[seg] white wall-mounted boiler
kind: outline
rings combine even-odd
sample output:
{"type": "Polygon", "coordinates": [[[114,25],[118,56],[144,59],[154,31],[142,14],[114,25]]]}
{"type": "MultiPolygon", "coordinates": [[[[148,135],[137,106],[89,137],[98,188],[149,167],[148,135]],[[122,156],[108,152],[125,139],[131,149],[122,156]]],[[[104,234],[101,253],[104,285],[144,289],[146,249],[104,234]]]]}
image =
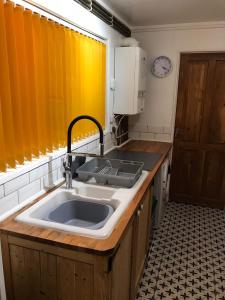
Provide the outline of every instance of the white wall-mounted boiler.
{"type": "Polygon", "coordinates": [[[118,114],[133,115],[142,112],[144,109],[144,105],[146,93],[146,87],[147,65],[147,57],[145,51],[139,47],[117,47],[115,50],[115,80],[114,103],[114,108],[113,110],[114,114],[118,114]]]}

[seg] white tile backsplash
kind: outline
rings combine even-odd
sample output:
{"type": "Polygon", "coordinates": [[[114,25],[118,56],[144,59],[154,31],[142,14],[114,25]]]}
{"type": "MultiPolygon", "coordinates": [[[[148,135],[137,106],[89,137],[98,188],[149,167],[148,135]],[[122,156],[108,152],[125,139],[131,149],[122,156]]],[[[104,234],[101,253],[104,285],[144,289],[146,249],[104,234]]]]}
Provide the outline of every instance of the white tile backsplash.
{"type": "Polygon", "coordinates": [[[55,183],[58,179],[58,172],[59,171],[55,170],[54,171],[44,176],[42,180],[43,180],[43,188],[47,188],[47,189],[54,186],[55,183]]]}
{"type": "Polygon", "coordinates": [[[18,193],[16,192],[13,193],[7,196],[0,199],[0,214],[2,214],[8,211],[14,207],[19,204],[18,199],[18,193]]]}
{"type": "Polygon", "coordinates": [[[4,186],[5,191],[5,195],[7,195],[15,191],[28,184],[29,184],[29,173],[27,173],[14,179],[10,181],[5,183],[4,186]]]}
{"type": "Polygon", "coordinates": [[[63,168],[58,168],[57,172],[59,173],[57,175],[58,179],[64,178],[63,177],[63,172],[64,172],[63,168]]]}
{"type": "MultiPolygon", "coordinates": [[[[170,138],[171,138],[170,134],[153,133],[139,133],[139,137],[137,137],[141,140],[144,140],[157,141],[170,142],[170,138]]],[[[135,138],[134,136],[133,138],[135,138]]]]}
{"type": "Polygon", "coordinates": [[[129,117],[129,137],[134,139],[147,140],[154,141],[171,142],[171,127],[167,126],[152,126],[149,124],[141,123],[139,119],[136,119],[132,117],[129,117]]]}
{"type": "Polygon", "coordinates": [[[91,151],[89,152],[93,151],[93,148],[94,150],[97,146],[97,142],[95,141],[92,142],[87,145],[87,150],[88,152],[91,151]]]}
{"type": "Polygon", "coordinates": [[[57,169],[61,166],[62,162],[62,159],[64,158],[60,157],[58,158],[53,160],[49,162],[49,169],[48,173],[53,171],[57,169]]]}
{"type": "MultiPolygon", "coordinates": [[[[0,186],[0,215],[6,212],[12,208],[17,206],[18,204],[39,193],[41,190],[50,188],[57,184],[59,179],[62,179],[64,170],[62,166],[63,162],[64,152],[62,155],[52,160],[48,160],[45,164],[37,166],[37,165],[26,173],[6,182],[0,186]]],[[[86,144],[83,145],[76,149],[77,152],[88,152],[99,153],[99,140],[98,138],[86,144]]],[[[104,138],[105,147],[105,151],[113,146],[110,132],[104,138]]]]}
{"type": "Polygon", "coordinates": [[[161,133],[163,134],[156,134],[155,136],[155,140],[159,141],[170,142],[171,142],[171,134],[161,133]]]}
{"type": "MultiPolygon", "coordinates": [[[[112,138],[110,132],[109,134],[105,135],[104,139],[104,143],[108,144],[111,143],[112,143],[112,138]]],[[[97,141],[96,144],[97,146],[97,141]]]]}
{"type": "Polygon", "coordinates": [[[140,139],[145,140],[154,140],[155,138],[155,134],[153,133],[148,132],[144,132],[142,133],[141,131],[140,135],[140,139]]]}
{"type": "Polygon", "coordinates": [[[84,152],[84,153],[88,152],[88,145],[85,145],[83,146],[78,149],[77,148],[77,152],[84,152]]]}
{"type": "Polygon", "coordinates": [[[171,127],[163,127],[163,133],[167,134],[171,134],[171,130],[172,132],[171,127]]]}
{"type": "Polygon", "coordinates": [[[34,195],[39,192],[40,192],[41,188],[41,183],[40,179],[37,180],[29,184],[22,188],[18,191],[19,197],[19,203],[20,203],[26,200],[34,195]]]}
{"type": "Polygon", "coordinates": [[[140,139],[140,132],[130,131],[129,134],[129,138],[138,139],[140,139]]]}
{"type": "Polygon", "coordinates": [[[4,197],[4,190],[3,185],[0,185],[0,198],[4,197]]]}
{"type": "Polygon", "coordinates": [[[49,173],[49,167],[48,163],[35,169],[31,171],[30,172],[30,182],[32,182],[40,178],[49,173]]]}

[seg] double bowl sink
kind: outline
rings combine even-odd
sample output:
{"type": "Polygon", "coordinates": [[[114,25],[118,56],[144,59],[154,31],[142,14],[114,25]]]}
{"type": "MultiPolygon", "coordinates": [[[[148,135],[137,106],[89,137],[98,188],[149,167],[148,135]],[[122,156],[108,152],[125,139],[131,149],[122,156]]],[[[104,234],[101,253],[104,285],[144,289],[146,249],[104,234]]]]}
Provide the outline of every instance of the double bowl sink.
{"type": "Polygon", "coordinates": [[[68,190],[63,186],[55,190],[45,197],[17,216],[16,220],[34,225],[57,230],[61,230],[69,233],[102,239],[107,238],[112,232],[121,217],[143,183],[148,174],[146,171],[142,171],[141,175],[134,185],[130,188],[116,187],[109,187],[77,181],[73,180],[73,188],[68,190]]]}

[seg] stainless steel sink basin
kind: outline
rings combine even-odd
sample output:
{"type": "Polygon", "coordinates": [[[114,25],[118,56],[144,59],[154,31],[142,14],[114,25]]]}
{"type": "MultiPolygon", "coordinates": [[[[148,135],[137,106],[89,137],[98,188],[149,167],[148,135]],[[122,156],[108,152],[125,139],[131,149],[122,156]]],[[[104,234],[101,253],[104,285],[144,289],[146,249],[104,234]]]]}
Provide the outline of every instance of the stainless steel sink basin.
{"type": "Polygon", "coordinates": [[[49,212],[47,212],[47,216],[43,217],[43,220],[45,220],[59,223],[69,225],[85,228],[97,229],[102,228],[107,221],[114,212],[114,208],[110,205],[105,204],[101,203],[91,202],[86,199],[78,200],[77,201],[76,196],[74,199],[65,203],[60,204],[54,209],[49,212]]]}

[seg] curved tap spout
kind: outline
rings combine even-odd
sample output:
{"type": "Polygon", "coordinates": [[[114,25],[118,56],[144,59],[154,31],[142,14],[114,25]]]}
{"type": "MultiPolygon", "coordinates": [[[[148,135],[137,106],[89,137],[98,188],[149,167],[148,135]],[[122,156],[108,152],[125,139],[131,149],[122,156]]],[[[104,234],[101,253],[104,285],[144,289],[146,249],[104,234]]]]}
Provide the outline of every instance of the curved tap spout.
{"type": "MultiPolygon", "coordinates": [[[[87,115],[81,115],[77,117],[70,123],[70,124],[68,128],[67,137],[67,152],[65,165],[66,185],[68,189],[72,188],[72,152],[71,146],[72,140],[72,130],[74,125],[79,121],[83,119],[86,119],[91,121],[95,123],[98,128],[100,136],[100,156],[103,156],[104,154],[104,146],[103,141],[104,137],[103,130],[101,125],[94,117],[87,115]]],[[[90,154],[84,153],[81,155],[90,156],[90,154]]],[[[74,154],[78,156],[79,156],[79,153],[73,153],[74,154]]]]}
{"type": "Polygon", "coordinates": [[[85,119],[89,120],[95,123],[98,128],[100,136],[100,155],[103,156],[104,154],[104,146],[103,141],[104,137],[103,130],[101,125],[94,117],[87,115],[81,115],[77,117],[70,123],[70,124],[68,128],[67,137],[67,153],[71,153],[72,134],[72,130],[74,125],[79,121],[85,119]]]}

